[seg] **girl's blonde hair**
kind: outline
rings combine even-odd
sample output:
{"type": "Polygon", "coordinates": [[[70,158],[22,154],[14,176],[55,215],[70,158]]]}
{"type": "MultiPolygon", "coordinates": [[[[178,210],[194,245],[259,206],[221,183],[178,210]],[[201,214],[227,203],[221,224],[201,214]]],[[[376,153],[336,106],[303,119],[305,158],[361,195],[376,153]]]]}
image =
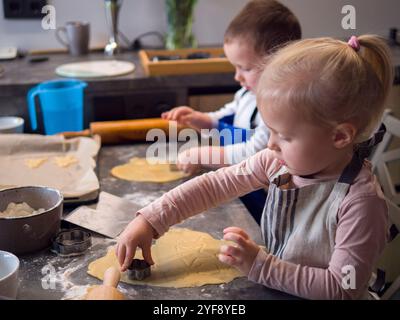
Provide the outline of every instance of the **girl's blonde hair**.
{"type": "Polygon", "coordinates": [[[295,42],[280,50],[269,60],[259,80],[257,96],[259,106],[288,106],[297,110],[307,119],[331,127],[341,123],[349,122],[355,125],[357,129],[356,143],[366,140],[377,126],[381,119],[393,80],[393,70],[390,51],[384,41],[375,35],[365,35],[357,38],[360,47],[358,51],[345,42],[328,38],[309,39],[295,42]]]}

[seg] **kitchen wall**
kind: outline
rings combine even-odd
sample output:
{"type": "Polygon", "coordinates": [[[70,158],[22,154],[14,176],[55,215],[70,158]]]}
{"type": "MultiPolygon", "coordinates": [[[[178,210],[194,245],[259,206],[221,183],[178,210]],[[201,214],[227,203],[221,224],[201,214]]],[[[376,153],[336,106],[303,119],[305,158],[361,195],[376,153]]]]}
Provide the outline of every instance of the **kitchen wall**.
{"type": "MultiPolygon", "coordinates": [[[[302,25],[304,37],[328,36],[347,37],[351,34],[374,33],[386,36],[390,27],[400,27],[400,0],[280,0],[292,9],[299,18],[302,25]],[[342,29],[341,24],[342,17],[341,8],[347,4],[352,4],[356,9],[356,31],[342,29]]],[[[224,31],[230,20],[242,7],[248,1],[244,0],[199,0],[196,10],[194,32],[200,45],[221,44],[224,31]]],[[[124,0],[120,16],[120,29],[131,40],[140,34],[149,31],[158,31],[162,33],[166,32],[166,22],[164,0],[124,0]]],[[[3,19],[3,2],[0,0],[0,46],[16,46],[23,49],[37,49],[58,48],[62,47],[56,41],[53,29],[46,31],[41,28],[40,20],[17,20],[3,19]]],[[[103,46],[107,40],[108,34],[102,0],[49,0],[56,8],[56,26],[62,26],[66,21],[77,20],[85,20],[91,22],[91,46],[103,46]]],[[[157,44],[157,38],[149,37],[145,38],[146,44],[157,44]]]]}
{"type": "Polygon", "coordinates": [[[356,34],[360,34],[371,33],[383,36],[387,36],[389,32],[389,28],[393,27],[400,28],[400,0],[281,0],[281,2],[288,6],[298,17],[301,23],[305,37],[331,36],[341,38],[346,38],[351,35],[356,34]],[[344,5],[351,5],[355,7],[356,11],[356,30],[344,30],[341,25],[341,21],[344,16],[341,12],[344,5]]]}

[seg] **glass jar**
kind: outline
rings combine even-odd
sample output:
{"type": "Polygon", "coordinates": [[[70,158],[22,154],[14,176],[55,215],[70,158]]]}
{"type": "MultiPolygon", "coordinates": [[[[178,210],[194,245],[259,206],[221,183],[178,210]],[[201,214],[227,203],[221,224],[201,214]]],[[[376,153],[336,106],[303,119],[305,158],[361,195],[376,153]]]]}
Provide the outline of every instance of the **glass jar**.
{"type": "Polygon", "coordinates": [[[197,0],[166,0],[167,18],[168,27],[166,41],[166,48],[171,50],[176,49],[183,48],[196,47],[197,43],[195,38],[192,32],[194,10],[197,0]]]}

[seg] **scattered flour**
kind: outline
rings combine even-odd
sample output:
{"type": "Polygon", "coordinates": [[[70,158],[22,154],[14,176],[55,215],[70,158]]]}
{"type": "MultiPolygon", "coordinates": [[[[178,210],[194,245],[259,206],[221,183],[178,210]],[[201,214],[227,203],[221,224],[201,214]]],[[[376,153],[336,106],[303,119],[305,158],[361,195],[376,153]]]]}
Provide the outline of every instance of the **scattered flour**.
{"type": "MultiPolygon", "coordinates": [[[[72,266],[78,259],[74,259],[68,264],[64,267],[60,268],[57,274],[56,281],[61,285],[61,290],[65,292],[64,297],[63,295],[62,300],[83,300],[86,296],[88,289],[93,285],[77,285],[72,282],[70,278],[71,274],[80,269],[83,268],[86,270],[88,264],[86,261],[74,266],[72,266]]],[[[112,239],[102,239],[94,237],[92,240],[92,247],[96,244],[100,242],[110,244],[107,248],[107,251],[113,246],[115,245],[116,241],[112,239]]]]}
{"type": "Polygon", "coordinates": [[[90,286],[91,285],[87,285],[77,286],[76,285],[71,287],[70,287],[63,297],[62,296],[62,300],[83,300],[87,293],[88,289],[90,286]]]}
{"type": "Polygon", "coordinates": [[[163,193],[160,192],[154,193],[134,192],[136,193],[128,194],[124,195],[123,198],[131,201],[142,207],[146,206],[155,200],[162,196],[163,193]]]}
{"type": "Polygon", "coordinates": [[[56,272],[56,276],[55,280],[57,284],[61,287],[61,290],[65,292],[64,297],[63,295],[62,300],[82,300],[86,294],[88,289],[91,285],[76,285],[71,281],[70,277],[72,273],[85,266],[85,264],[79,264],[75,266],[71,267],[72,262],[66,266],[61,268],[56,272]]]}

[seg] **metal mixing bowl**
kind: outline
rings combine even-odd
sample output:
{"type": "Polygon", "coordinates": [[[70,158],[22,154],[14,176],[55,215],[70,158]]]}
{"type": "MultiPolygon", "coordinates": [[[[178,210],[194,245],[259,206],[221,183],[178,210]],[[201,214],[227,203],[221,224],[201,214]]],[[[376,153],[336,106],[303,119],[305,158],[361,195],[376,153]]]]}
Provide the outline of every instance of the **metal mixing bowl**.
{"type": "Polygon", "coordinates": [[[25,254],[35,252],[50,246],[52,238],[59,232],[63,208],[63,197],[59,190],[46,187],[34,186],[27,186],[8,189],[0,191],[0,211],[4,211],[10,202],[19,203],[25,202],[30,206],[35,209],[45,208],[44,212],[36,215],[23,217],[0,218],[0,250],[8,251],[17,255],[25,254]]]}

